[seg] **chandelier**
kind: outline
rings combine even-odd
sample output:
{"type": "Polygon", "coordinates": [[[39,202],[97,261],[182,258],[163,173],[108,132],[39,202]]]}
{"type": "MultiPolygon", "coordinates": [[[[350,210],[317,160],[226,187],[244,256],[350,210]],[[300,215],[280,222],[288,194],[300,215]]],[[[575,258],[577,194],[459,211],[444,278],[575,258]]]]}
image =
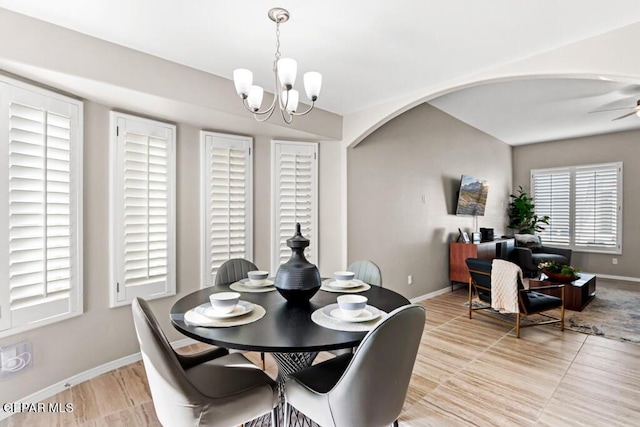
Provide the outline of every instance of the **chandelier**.
{"type": "Polygon", "coordinates": [[[267,109],[260,111],[264,91],[262,87],[253,84],[253,73],[247,69],[236,69],[233,73],[234,83],[237,93],[242,99],[243,104],[247,110],[253,113],[255,119],[260,122],[268,120],[278,106],[284,121],[289,124],[293,121],[293,117],[307,114],[313,109],[320,92],[322,81],[322,75],[317,72],[308,72],[304,74],[303,79],[306,94],[312,104],[305,112],[298,112],[299,92],[293,88],[297,72],[297,64],[295,60],[290,58],[281,58],[280,47],[280,24],[288,21],[290,16],[288,11],[282,8],[272,8],[268,13],[269,18],[276,23],[276,49],[273,67],[275,82],[274,98],[272,103],[267,109]]]}

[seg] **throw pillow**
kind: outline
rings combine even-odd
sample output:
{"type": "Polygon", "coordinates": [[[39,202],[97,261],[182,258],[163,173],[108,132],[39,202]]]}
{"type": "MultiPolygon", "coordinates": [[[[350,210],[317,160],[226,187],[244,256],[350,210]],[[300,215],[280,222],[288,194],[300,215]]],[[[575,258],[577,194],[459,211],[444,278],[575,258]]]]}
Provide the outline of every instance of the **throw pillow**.
{"type": "Polygon", "coordinates": [[[530,249],[534,253],[542,251],[542,245],[540,237],[536,235],[528,234],[515,234],[516,244],[519,247],[525,247],[530,249]]]}

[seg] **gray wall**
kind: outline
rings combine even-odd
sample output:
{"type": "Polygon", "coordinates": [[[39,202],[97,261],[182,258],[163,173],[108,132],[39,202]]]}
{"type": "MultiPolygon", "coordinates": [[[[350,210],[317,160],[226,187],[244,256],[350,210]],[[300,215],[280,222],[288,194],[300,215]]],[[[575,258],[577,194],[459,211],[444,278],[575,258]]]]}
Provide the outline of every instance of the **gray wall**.
{"type": "Polygon", "coordinates": [[[426,294],[449,286],[448,269],[449,243],[457,237],[459,228],[472,232],[474,218],[455,216],[456,195],[462,173],[487,180],[490,186],[485,217],[478,217],[478,227],[493,227],[498,236],[505,231],[506,211],[512,176],[512,150],[510,146],[465,124],[427,104],[422,104],[387,123],[347,153],[348,260],[371,259],[381,267],[384,286],[395,290],[410,298],[426,294]],[[413,285],[407,285],[407,275],[413,275],[413,285]]]}
{"type": "Polygon", "coordinates": [[[640,279],[640,235],[637,231],[637,220],[640,216],[640,144],[640,131],[630,131],[610,134],[514,147],[513,154],[513,187],[522,186],[530,190],[530,173],[532,169],[592,164],[623,161],[623,228],[622,255],[599,254],[582,252],[574,252],[572,263],[587,272],[640,279]],[[612,265],[612,257],[618,258],[618,265],[612,265]]]}

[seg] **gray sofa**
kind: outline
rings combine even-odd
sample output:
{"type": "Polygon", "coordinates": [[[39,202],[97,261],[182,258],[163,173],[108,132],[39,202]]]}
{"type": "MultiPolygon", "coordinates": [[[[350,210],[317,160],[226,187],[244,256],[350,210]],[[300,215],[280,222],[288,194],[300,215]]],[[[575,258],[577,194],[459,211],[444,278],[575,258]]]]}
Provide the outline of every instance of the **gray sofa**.
{"type": "Polygon", "coordinates": [[[559,264],[571,265],[572,250],[567,248],[554,247],[542,245],[542,247],[535,252],[528,248],[516,246],[510,254],[509,259],[519,265],[523,271],[524,277],[536,277],[538,274],[538,264],[547,261],[553,261],[559,264]]]}

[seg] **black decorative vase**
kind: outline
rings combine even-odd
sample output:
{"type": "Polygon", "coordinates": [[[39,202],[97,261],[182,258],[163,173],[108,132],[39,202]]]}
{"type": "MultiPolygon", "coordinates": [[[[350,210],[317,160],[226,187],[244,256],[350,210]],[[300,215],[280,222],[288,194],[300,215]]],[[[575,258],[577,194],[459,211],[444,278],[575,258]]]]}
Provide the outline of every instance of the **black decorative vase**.
{"type": "Polygon", "coordinates": [[[289,303],[298,305],[305,304],[312,298],[319,289],[321,285],[321,279],[320,274],[316,266],[308,262],[304,255],[304,249],[309,246],[310,241],[301,235],[300,224],[297,222],[295,235],[287,240],[287,246],[291,248],[292,254],[289,260],[284,264],[279,267],[275,279],[275,286],[278,291],[289,303]]]}

